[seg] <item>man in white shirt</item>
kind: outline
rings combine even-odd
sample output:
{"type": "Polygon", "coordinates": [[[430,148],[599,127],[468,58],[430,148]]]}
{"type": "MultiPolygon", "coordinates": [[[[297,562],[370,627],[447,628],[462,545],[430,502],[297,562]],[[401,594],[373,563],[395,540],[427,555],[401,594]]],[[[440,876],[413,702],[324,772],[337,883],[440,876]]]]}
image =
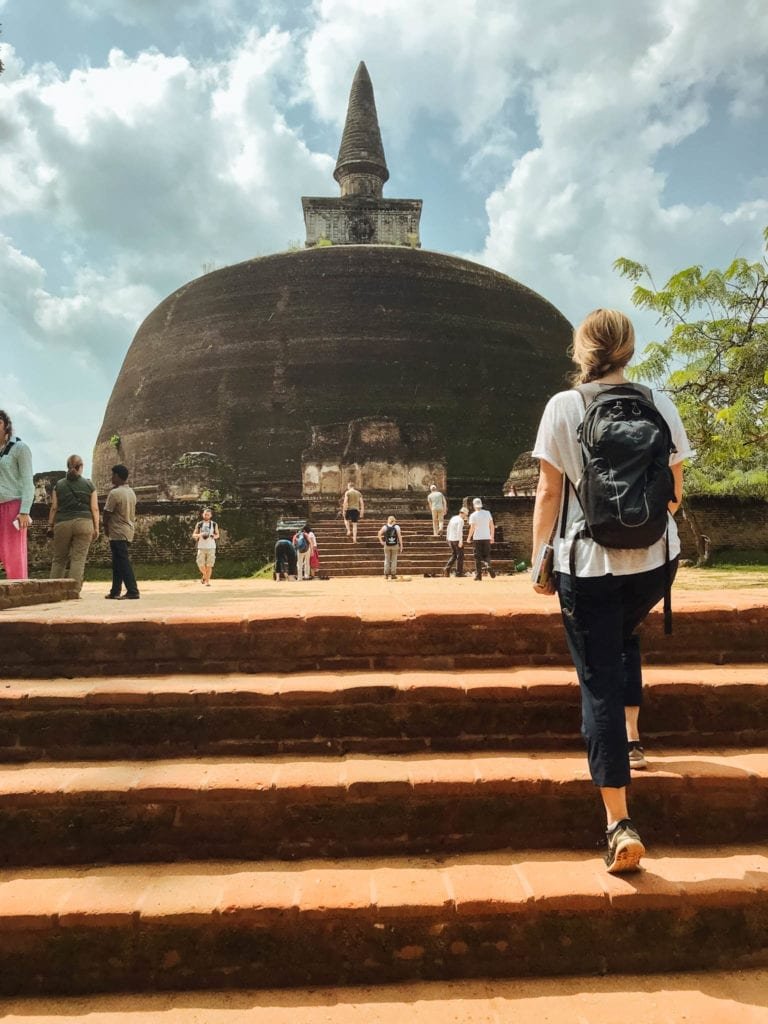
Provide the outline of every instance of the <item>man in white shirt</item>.
{"type": "Polygon", "coordinates": [[[473,542],[475,565],[475,580],[482,580],[482,567],[484,563],[491,578],[495,578],[496,573],[492,567],[490,559],[491,547],[495,538],[495,526],[490,512],[484,509],[480,498],[474,498],[473,503],[473,511],[469,518],[470,529],[467,539],[467,543],[473,542]]]}
{"type": "Polygon", "coordinates": [[[451,549],[451,555],[444,568],[444,573],[446,577],[450,576],[451,570],[455,564],[455,576],[464,577],[464,554],[463,535],[464,527],[469,514],[467,508],[463,507],[449,520],[446,531],[446,539],[451,549]]]}
{"type": "Polygon", "coordinates": [[[435,537],[439,536],[442,531],[444,517],[447,510],[447,504],[444,495],[432,483],[427,498],[427,503],[432,515],[433,533],[435,537]]]}

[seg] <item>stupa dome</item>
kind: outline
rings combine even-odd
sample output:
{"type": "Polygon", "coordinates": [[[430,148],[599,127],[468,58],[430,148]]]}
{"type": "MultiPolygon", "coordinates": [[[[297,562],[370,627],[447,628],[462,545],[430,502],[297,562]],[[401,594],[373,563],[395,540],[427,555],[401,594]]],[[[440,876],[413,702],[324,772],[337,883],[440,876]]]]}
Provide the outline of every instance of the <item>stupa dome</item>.
{"type": "Polygon", "coordinates": [[[103,489],[115,461],[125,461],[136,485],[164,487],[174,465],[185,452],[212,452],[232,468],[240,488],[297,490],[301,477],[301,454],[309,442],[313,425],[380,416],[402,423],[429,424],[445,450],[447,476],[504,481],[518,452],[529,449],[547,396],[563,385],[571,326],[547,300],[503,274],[463,259],[405,246],[340,244],[252,259],[208,274],[179,288],[150,313],[135,335],[113,390],[94,453],[94,479],[103,489]]]}

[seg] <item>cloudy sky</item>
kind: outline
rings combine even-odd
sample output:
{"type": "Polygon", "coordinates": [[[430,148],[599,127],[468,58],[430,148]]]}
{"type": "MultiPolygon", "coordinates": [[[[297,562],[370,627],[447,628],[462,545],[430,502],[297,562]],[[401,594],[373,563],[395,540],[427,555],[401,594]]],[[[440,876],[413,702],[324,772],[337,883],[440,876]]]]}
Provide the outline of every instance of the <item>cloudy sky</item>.
{"type": "MultiPolygon", "coordinates": [[[[423,199],[423,247],[461,255],[498,268],[542,293],[574,321],[597,304],[630,308],[629,285],[611,270],[618,255],[649,263],[659,278],[690,264],[724,265],[737,255],[757,259],[768,218],[768,3],[759,0],[331,0],[0,0],[1,52],[6,69],[0,80],[0,405],[13,413],[18,433],[32,445],[36,471],[61,467],[72,449],[89,458],[116,374],[137,327],[154,305],[181,284],[209,269],[304,242],[300,195],[338,195],[332,176],[353,73],[362,58],[372,76],[390,175],[386,196],[423,199]]],[[[637,318],[643,340],[656,336],[654,321],[637,318]]]]}

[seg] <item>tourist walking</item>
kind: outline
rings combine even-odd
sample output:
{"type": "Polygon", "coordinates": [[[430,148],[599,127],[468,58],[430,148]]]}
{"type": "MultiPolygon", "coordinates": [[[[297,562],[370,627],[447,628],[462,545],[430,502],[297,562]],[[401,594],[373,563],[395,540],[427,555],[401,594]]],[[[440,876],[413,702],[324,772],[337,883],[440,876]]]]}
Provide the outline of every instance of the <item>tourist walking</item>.
{"type": "Polygon", "coordinates": [[[309,561],[310,577],[313,578],[317,575],[320,567],[320,562],[317,538],[315,533],[310,525],[306,524],[305,529],[310,542],[310,556],[309,561]]]}
{"type": "Polygon", "coordinates": [[[112,488],[109,492],[104,507],[103,517],[105,533],[109,540],[112,563],[112,586],[105,598],[115,600],[136,599],[140,597],[130,557],[130,546],[134,538],[135,524],[136,494],[127,483],[129,473],[128,468],[121,463],[112,467],[112,488]],[[124,584],[127,593],[120,594],[124,584]]]}
{"type": "Polygon", "coordinates": [[[475,580],[482,580],[483,565],[485,565],[488,573],[492,579],[496,574],[491,563],[491,547],[495,539],[495,527],[490,510],[484,509],[481,498],[473,498],[473,511],[469,518],[470,526],[466,544],[472,543],[475,563],[475,580]]]}
{"type": "Polygon", "coordinates": [[[463,532],[469,514],[467,508],[463,507],[448,522],[446,530],[446,539],[451,550],[451,555],[443,570],[446,577],[450,576],[451,570],[455,564],[455,576],[464,577],[464,553],[463,532]]]}
{"type": "Polygon", "coordinates": [[[342,512],[347,536],[352,538],[353,543],[357,543],[357,535],[358,523],[364,516],[364,500],[361,492],[354,487],[352,483],[349,483],[343,497],[342,508],[342,512]]]}
{"type": "Polygon", "coordinates": [[[284,538],[276,542],[274,553],[275,565],[274,574],[273,578],[278,581],[297,578],[297,551],[291,540],[284,538]]]}
{"type": "Polygon", "coordinates": [[[314,535],[309,524],[305,524],[292,538],[292,542],[297,554],[297,577],[299,581],[304,580],[309,580],[311,576],[311,558],[314,535]]]}
{"type": "MultiPolygon", "coordinates": [[[[669,397],[628,381],[625,371],[636,347],[633,325],[620,311],[597,309],[574,331],[575,388],[553,395],[544,411],[532,454],[541,464],[533,519],[533,558],[551,537],[554,550],[553,577],[533,587],[541,594],[558,593],[568,645],[580,682],[583,729],[591,778],[600,791],[607,821],[607,870],[617,874],[636,869],[646,850],[628,811],[627,790],[632,759],[638,768],[645,764],[637,729],[642,693],[640,646],[635,630],[669,589],[677,567],[680,545],[673,515],[682,498],[682,461],[693,455],[680,417],[669,397]],[[592,513],[600,504],[607,457],[613,483],[632,467],[639,468],[639,490],[628,487],[609,534],[600,532],[592,513]],[[600,473],[593,474],[591,456],[585,455],[603,436],[612,446],[602,450],[600,473]],[[622,465],[615,456],[624,446],[630,459],[622,465]],[[584,422],[587,411],[596,433],[584,422]],[[636,495],[635,509],[628,503],[636,495]]],[[[606,506],[615,511],[617,491],[612,487],[606,506]]]]}
{"type": "Polygon", "coordinates": [[[378,532],[378,538],[384,550],[384,579],[397,579],[397,568],[398,554],[403,552],[402,534],[400,527],[396,522],[395,516],[390,515],[385,523],[378,532]]]}
{"type": "Polygon", "coordinates": [[[436,485],[432,484],[427,495],[427,503],[431,513],[433,529],[433,536],[438,537],[442,531],[444,518],[447,510],[447,503],[443,494],[437,489],[436,485]]]}
{"type": "Polygon", "coordinates": [[[0,409],[0,558],[8,580],[28,579],[27,544],[28,530],[31,524],[30,511],[34,496],[34,486],[31,453],[28,447],[14,432],[11,416],[6,412],[0,409]]]}
{"type": "Polygon", "coordinates": [[[217,541],[220,537],[219,525],[213,519],[212,509],[204,508],[202,512],[202,519],[196,523],[192,536],[197,543],[196,562],[201,574],[201,583],[206,586],[210,586],[211,577],[216,558],[217,541]]]}
{"type": "Polygon", "coordinates": [[[67,474],[57,481],[53,489],[48,519],[48,534],[53,540],[53,554],[50,579],[70,578],[75,580],[82,589],[86,559],[91,542],[97,540],[99,533],[99,512],[97,492],[92,482],[82,476],[83,462],[82,457],[72,454],[67,460],[67,474]]]}

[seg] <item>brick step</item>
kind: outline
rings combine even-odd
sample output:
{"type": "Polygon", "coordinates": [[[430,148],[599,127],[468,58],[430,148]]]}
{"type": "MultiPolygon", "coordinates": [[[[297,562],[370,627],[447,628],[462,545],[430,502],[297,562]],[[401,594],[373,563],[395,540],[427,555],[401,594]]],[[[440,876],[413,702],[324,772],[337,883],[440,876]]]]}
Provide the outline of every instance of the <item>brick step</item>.
{"type": "Polygon", "coordinates": [[[43,999],[1,1000],[0,1013],[4,1024],[184,1024],[404,1024],[614,1024],[618,1021],[636,1021],[645,1024],[766,1024],[765,994],[768,989],[768,969],[745,969],[651,975],[623,974],[606,977],[540,978],[421,982],[360,987],[200,992],[147,993],[113,996],[59,997],[54,1003],[43,999]]]}
{"type": "MultiPolygon", "coordinates": [[[[241,755],[379,753],[527,749],[582,750],[578,688],[574,671],[566,666],[456,672],[321,673],[286,675],[191,675],[38,680],[8,679],[0,687],[0,761],[170,758],[197,755],[241,755]]],[[[644,672],[646,698],[641,719],[644,740],[650,751],[658,747],[768,746],[768,665],[719,665],[648,666],[644,672]]]]}
{"type": "Polygon", "coordinates": [[[15,608],[39,604],[73,600],[78,599],[79,589],[77,581],[67,579],[59,580],[14,580],[0,579],[0,611],[15,608]]]}
{"type": "MultiPolygon", "coordinates": [[[[278,858],[386,855],[528,847],[589,849],[602,834],[601,815],[583,755],[531,753],[377,758],[358,756],[320,759],[204,759],[149,762],[48,763],[0,770],[0,863],[5,865],[58,864],[216,858],[278,858]]],[[[654,754],[646,771],[636,774],[632,787],[632,812],[643,825],[643,835],[653,842],[680,840],[686,843],[746,842],[768,834],[768,748],[704,753],[687,750],[654,754]]]]}
{"type": "MultiPolygon", "coordinates": [[[[334,559],[321,558],[320,569],[335,576],[344,575],[381,575],[383,571],[383,554],[366,558],[345,558],[341,556],[334,559]]],[[[398,558],[397,569],[399,574],[408,574],[415,575],[427,573],[434,575],[441,575],[448,556],[443,556],[433,559],[398,558]]],[[[497,575],[508,575],[515,572],[515,562],[510,559],[493,559],[492,566],[497,575]]],[[[474,575],[475,565],[473,559],[465,560],[464,570],[467,575],[474,575]]]]}
{"type": "MultiPolygon", "coordinates": [[[[417,610],[403,602],[387,601],[386,613],[376,608],[357,611],[357,605],[326,614],[311,602],[303,606],[293,602],[272,610],[263,605],[257,611],[211,611],[207,615],[173,612],[142,613],[144,602],[123,602],[108,615],[57,617],[54,613],[4,618],[0,625],[0,674],[3,678],[164,674],[182,672],[279,672],[369,670],[385,672],[414,668],[448,670],[570,663],[559,612],[554,601],[540,602],[535,611],[515,606],[512,581],[500,579],[483,583],[488,608],[462,611],[441,610],[444,598],[436,598],[434,610],[417,610]],[[510,586],[509,604],[505,604],[505,586],[510,586]]],[[[653,611],[642,629],[645,663],[755,663],[768,661],[768,604],[753,603],[722,607],[684,605],[675,611],[673,638],[664,637],[661,612],[653,611]]],[[[464,586],[471,601],[481,592],[473,580],[451,582],[457,594],[464,586]]],[[[298,597],[302,587],[291,587],[298,597]]]]}
{"type": "Polygon", "coordinates": [[[768,859],[764,846],[657,850],[644,859],[645,871],[622,877],[608,876],[598,857],[561,851],[462,856],[435,861],[379,860],[343,863],[254,864],[247,862],[99,867],[73,871],[52,869],[0,872],[0,992],[6,996],[206,988],[219,989],[380,983],[413,980],[669,971],[743,965],[762,966],[768,962],[768,859]]]}
{"type": "MultiPolygon", "coordinates": [[[[366,547],[358,543],[345,550],[329,552],[324,548],[320,549],[319,556],[323,564],[345,562],[356,565],[368,562],[382,563],[384,550],[379,544],[366,547]]],[[[432,551],[428,550],[419,550],[416,545],[406,545],[403,553],[398,554],[398,563],[414,562],[425,563],[442,567],[451,554],[446,544],[432,551]]],[[[492,552],[491,561],[494,565],[501,562],[513,564],[522,559],[522,555],[518,557],[504,545],[492,552]]],[[[470,548],[465,553],[465,563],[474,568],[474,558],[470,548]]]]}

